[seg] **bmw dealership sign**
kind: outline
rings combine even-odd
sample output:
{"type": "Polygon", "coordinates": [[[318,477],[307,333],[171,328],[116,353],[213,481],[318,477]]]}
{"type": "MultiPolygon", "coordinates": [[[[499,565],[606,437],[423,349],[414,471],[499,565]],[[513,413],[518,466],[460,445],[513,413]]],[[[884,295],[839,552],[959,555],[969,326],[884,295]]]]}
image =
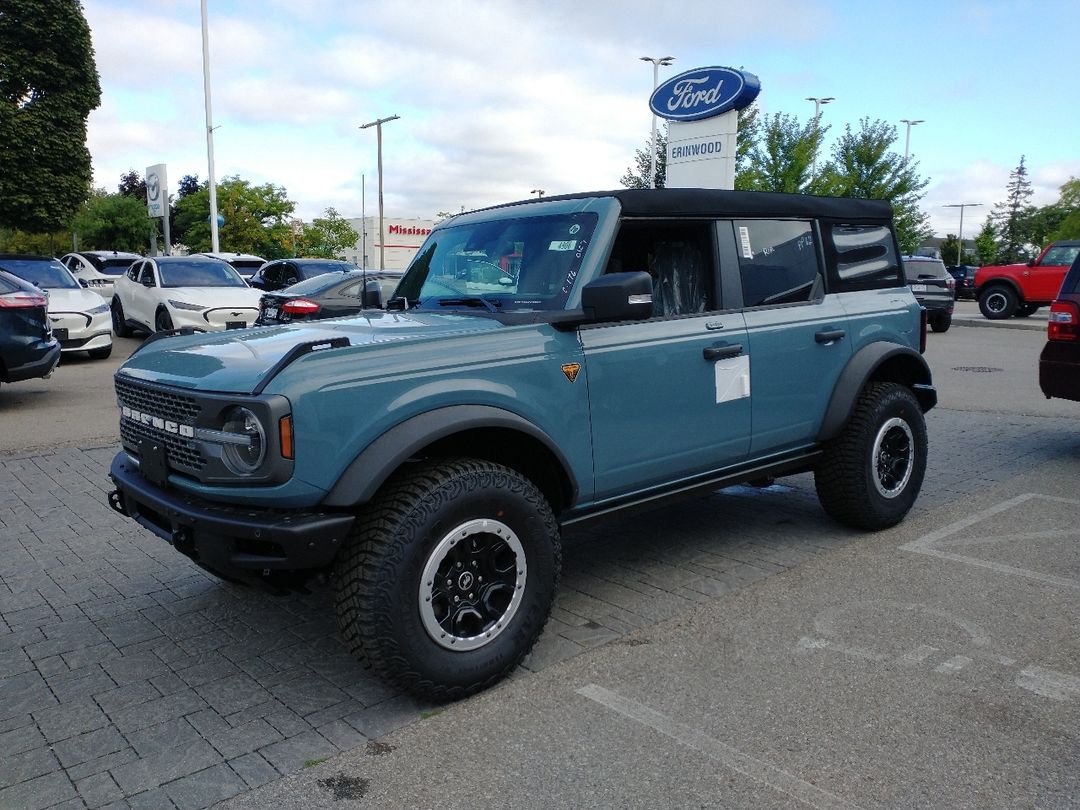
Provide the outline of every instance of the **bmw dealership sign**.
{"type": "Polygon", "coordinates": [[[760,90],[760,81],[756,75],[731,68],[714,66],[698,68],[677,75],[657,87],[650,98],[650,107],[656,115],[672,121],[696,121],[716,116],[728,111],[741,109],[753,102],[760,90]]]}

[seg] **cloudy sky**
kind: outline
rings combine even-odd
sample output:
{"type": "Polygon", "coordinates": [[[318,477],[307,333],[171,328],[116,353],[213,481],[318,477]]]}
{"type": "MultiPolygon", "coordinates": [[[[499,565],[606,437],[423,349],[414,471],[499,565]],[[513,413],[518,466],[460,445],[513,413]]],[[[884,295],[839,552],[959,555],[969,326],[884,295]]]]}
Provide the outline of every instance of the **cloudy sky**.
{"type": "MultiPolygon", "coordinates": [[[[537,187],[550,194],[614,188],[650,135],[652,66],[638,57],[675,56],[675,65],[660,71],[660,80],[697,66],[735,66],[760,76],[762,112],[813,117],[812,96],[836,98],[821,111],[831,139],[866,116],[898,126],[898,151],[903,152],[906,118],[926,121],[910,129],[910,153],[930,182],[923,205],[939,234],[958,231],[959,211],[945,204],[983,203],[964,212],[964,235],[972,237],[993,204],[1003,200],[1009,173],[1024,155],[1039,205],[1055,201],[1060,184],[1080,174],[1080,50],[1073,41],[1080,28],[1080,4],[1073,0],[1003,1],[729,0],[393,0],[207,0],[216,174],[283,186],[307,220],[331,206],[347,217],[361,216],[363,178],[366,214],[377,212],[376,130],[358,127],[381,117],[401,116],[383,127],[384,197],[387,216],[423,218],[527,197],[537,187]]],[[[89,143],[97,185],[113,191],[124,172],[166,162],[172,189],[185,173],[207,177],[200,0],[84,0],[102,83],[102,104],[89,118],[89,143]]]]}

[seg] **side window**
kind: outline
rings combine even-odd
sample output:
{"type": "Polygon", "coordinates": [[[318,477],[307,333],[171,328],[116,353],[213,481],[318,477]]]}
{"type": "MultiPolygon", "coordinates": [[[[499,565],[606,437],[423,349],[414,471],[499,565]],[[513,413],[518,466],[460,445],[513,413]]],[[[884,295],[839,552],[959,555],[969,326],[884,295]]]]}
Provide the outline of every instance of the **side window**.
{"type": "Polygon", "coordinates": [[[149,262],[145,262],[142,266],[138,279],[140,283],[146,283],[147,281],[154,282],[153,265],[149,262]]]}
{"type": "Polygon", "coordinates": [[[265,267],[262,272],[263,282],[269,286],[277,285],[281,283],[282,269],[281,263],[274,263],[265,267]]]}
{"type": "Polygon", "coordinates": [[[285,263],[281,265],[282,269],[283,283],[287,286],[295,283],[300,280],[301,276],[297,266],[291,263],[285,263]]]}
{"type": "Polygon", "coordinates": [[[717,309],[715,266],[713,255],[712,223],[656,223],[637,221],[625,221],[621,225],[605,272],[646,271],[653,279],[653,317],[697,314],[717,309]]]}
{"type": "Polygon", "coordinates": [[[826,254],[829,266],[829,289],[833,292],[840,292],[894,287],[905,284],[902,264],[897,253],[891,229],[884,225],[864,225],[830,224],[822,228],[826,234],[826,254]]]}
{"type": "Polygon", "coordinates": [[[794,220],[736,220],[734,223],[744,307],[766,306],[809,301],[821,296],[823,288],[814,233],[810,222],[794,220]]]}
{"type": "Polygon", "coordinates": [[[361,291],[361,283],[357,281],[357,283],[349,285],[343,288],[338,292],[338,296],[343,297],[354,297],[359,298],[361,291]]]}
{"type": "Polygon", "coordinates": [[[141,262],[134,262],[129,268],[126,274],[129,280],[138,283],[139,274],[143,265],[141,262]]]}

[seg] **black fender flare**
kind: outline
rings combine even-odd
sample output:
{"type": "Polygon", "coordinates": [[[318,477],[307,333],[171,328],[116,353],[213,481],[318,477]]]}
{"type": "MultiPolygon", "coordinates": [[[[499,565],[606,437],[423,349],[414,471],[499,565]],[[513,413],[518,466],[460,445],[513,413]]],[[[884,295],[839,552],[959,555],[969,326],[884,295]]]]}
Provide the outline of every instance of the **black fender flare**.
{"type": "Polygon", "coordinates": [[[817,439],[820,443],[838,435],[849,418],[857,398],[868,381],[875,379],[898,382],[911,388],[919,402],[924,413],[936,405],[937,395],[932,383],[931,371],[924,357],[917,351],[904,345],[883,341],[878,341],[863,347],[852,356],[841,373],[833,390],[817,439]],[[890,364],[897,372],[879,376],[874,376],[885,364],[890,364]]]}
{"type": "Polygon", "coordinates": [[[995,286],[1004,286],[1010,288],[1017,297],[1018,304],[1024,304],[1026,300],[1020,285],[1017,281],[1007,276],[999,276],[991,279],[980,285],[975,291],[975,301],[980,300],[984,291],[989,288],[995,286]]]}
{"type": "Polygon", "coordinates": [[[484,428],[498,428],[512,430],[528,436],[544,446],[558,462],[569,483],[571,501],[577,500],[578,485],[570,464],[556,443],[548,434],[520,415],[497,407],[482,405],[455,405],[441,408],[413,416],[386,431],[357,455],[330,490],[322,503],[329,507],[352,507],[369,501],[384,482],[399,466],[419,451],[440,439],[468,430],[484,428]]]}

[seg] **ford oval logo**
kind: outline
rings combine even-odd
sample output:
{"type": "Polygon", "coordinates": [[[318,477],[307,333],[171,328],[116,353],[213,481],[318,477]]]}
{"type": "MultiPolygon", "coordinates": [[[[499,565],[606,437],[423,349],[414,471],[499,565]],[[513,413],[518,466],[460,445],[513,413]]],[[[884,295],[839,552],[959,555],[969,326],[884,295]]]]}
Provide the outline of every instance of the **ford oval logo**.
{"type": "Polygon", "coordinates": [[[760,81],[756,75],[731,68],[714,66],[695,69],[679,74],[657,87],[650,98],[650,108],[656,115],[672,121],[694,121],[718,115],[733,109],[740,109],[749,105],[760,92],[760,81]]]}

